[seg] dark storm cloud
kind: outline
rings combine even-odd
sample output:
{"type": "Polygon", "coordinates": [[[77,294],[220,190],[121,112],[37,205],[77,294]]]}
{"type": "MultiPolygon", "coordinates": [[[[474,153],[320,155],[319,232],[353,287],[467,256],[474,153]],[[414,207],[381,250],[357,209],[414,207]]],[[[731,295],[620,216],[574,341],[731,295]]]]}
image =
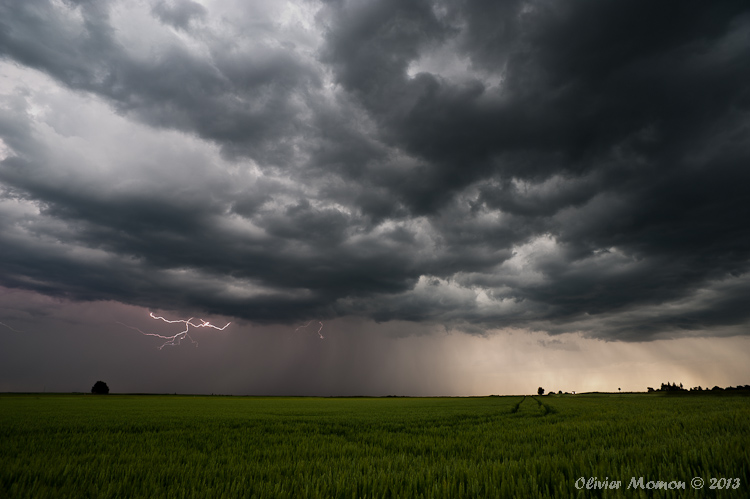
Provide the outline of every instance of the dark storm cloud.
{"type": "Polygon", "coordinates": [[[0,165],[3,223],[0,284],[85,300],[107,299],[162,308],[201,309],[267,323],[350,315],[442,323],[470,330],[509,326],[636,340],[667,334],[729,334],[741,332],[750,318],[738,298],[748,286],[750,239],[747,198],[750,119],[750,15],[745,3],[403,1],[262,3],[243,9],[186,1],[155,1],[144,11],[90,2],[37,1],[0,4],[0,51],[5,62],[42,71],[91,112],[88,118],[34,84],[7,93],[0,121],[0,136],[8,153],[0,165]],[[96,118],[109,108],[119,114],[96,118]]]}
{"type": "MultiPolygon", "coordinates": [[[[289,48],[277,46],[245,46],[246,42],[264,34],[264,26],[251,33],[241,33],[235,38],[209,40],[205,45],[211,57],[202,58],[191,52],[175,38],[166,40],[145,54],[133,54],[132,49],[116,38],[117,31],[112,25],[109,5],[95,2],[69,2],[67,8],[42,0],[28,2],[7,2],[2,7],[3,19],[0,30],[0,50],[13,60],[48,73],[70,88],[91,92],[109,100],[115,108],[153,126],[184,130],[221,143],[228,154],[250,154],[268,161],[286,161],[291,155],[283,137],[294,133],[300,108],[295,102],[295,94],[304,93],[307,86],[316,84],[316,70],[308,66],[289,48]]],[[[160,21],[183,28],[191,21],[205,17],[205,9],[192,2],[157,2],[152,11],[160,21]]],[[[196,38],[203,32],[196,27],[196,38]]]]}

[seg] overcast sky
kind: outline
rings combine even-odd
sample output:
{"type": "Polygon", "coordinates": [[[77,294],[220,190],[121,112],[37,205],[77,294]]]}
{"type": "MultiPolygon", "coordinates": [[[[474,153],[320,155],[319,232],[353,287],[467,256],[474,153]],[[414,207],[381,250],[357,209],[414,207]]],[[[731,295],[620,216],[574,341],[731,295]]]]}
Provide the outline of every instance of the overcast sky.
{"type": "Polygon", "coordinates": [[[0,365],[0,390],[88,390],[97,377],[108,376],[129,391],[334,394],[446,394],[521,393],[542,383],[607,390],[680,380],[702,384],[750,384],[750,210],[750,8],[746,2],[414,0],[110,0],[0,0],[0,365]],[[202,318],[227,329],[189,329],[195,341],[158,349],[164,342],[140,333],[175,335],[181,326],[150,319],[151,310],[170,319],[202,318]]]}

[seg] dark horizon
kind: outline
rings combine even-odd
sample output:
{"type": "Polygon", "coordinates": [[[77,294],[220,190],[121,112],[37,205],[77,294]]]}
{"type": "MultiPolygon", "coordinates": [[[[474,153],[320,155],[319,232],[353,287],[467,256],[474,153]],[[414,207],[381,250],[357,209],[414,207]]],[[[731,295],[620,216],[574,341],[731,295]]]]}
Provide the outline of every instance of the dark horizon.
{"type": "MultiPolygon", "coordinates": [[[[676,392],[663,391],[657,388],[644,391],[603,391],[569,392],[558,393],[558,391],[549,392],[545,390],[545,394],[523,393],[475,395],[401,395],[397,394],[379,395],[315,395],[293,394],[250,394],[210,393],[124,392],[110,391],[105,395],[140,396],[165,396],[210,397],[285,398],[476,398],[499,397],[541,397],[554,396],[595,395],[599,394],[604,395],[641,394],[656,393],[665,393],[681,395],[687,394],[692,395],[723,392],[750,392],[750,384],[721,387],[717,385],[696,390],[692,387],[682,389],[676,392]]],[[[88,391],[56,392],[32,392],[12,391],[0,392],[0,395],[80,395],[103,396],[99,394],[95,394],[88,391]]]]}

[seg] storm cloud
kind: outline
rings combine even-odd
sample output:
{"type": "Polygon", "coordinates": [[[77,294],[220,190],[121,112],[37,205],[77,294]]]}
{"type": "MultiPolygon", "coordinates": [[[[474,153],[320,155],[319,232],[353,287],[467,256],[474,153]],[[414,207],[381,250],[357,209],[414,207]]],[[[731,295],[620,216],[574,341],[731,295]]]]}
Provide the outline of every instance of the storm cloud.
{"type": "Polygon", "coordinates": [[[32,0],[0,3],[0,286],[83,302],[108,301],[162,310],[206,312],[268,325],[350,317],[431,324],[478,333],[508,327],[631,342],[673,337],[747,334],[750,317],[750,224],[750,168],[750,9],[746,2],[453,1],[425,0],[250,2],[32,0]]]}

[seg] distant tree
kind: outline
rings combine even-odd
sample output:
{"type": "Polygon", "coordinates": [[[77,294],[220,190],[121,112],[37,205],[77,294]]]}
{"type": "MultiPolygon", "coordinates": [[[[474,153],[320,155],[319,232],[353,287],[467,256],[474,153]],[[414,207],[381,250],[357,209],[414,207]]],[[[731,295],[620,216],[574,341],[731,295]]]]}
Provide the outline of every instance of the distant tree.
{"type": "Polygon", "coordinates": [[[558,393],[560,395],[562,395],[563,394],[562,390],[559,390],[558,393]]]}
{"type": "Polygon", "coordinates": [[[91,389],[91,393],[94,394],[107,394],[109,393],[109,389],[106,383],[102,381],[97,381],[93,386],[91,389]]]}
{"type": "Polygon", "coordinates": [[[545,391],[542,387],[539,387],[538,390],[538,395],[543,395],[545,391]]]}
{"type": "Polygon", "coordinates": [[[715,386],[710,390],[715,391],[720,391],[724,390],[720,387],[716,385],[717,386],[715,386]]]}
{"type": "Polygon", "coordinates": [[[653,387],[647,387],[647,390],[650,394],[650,392],[654,392],[655,391],[653,387]]]}
{"type": "Polygon", "coordinates": [[[678,385],[676,384],[678,383],[672,383],[668,382],[667,384],[663,383],[662,382],[660,391],[679,391],[684,390],[684,389],[682,384],[678,385]]]}

